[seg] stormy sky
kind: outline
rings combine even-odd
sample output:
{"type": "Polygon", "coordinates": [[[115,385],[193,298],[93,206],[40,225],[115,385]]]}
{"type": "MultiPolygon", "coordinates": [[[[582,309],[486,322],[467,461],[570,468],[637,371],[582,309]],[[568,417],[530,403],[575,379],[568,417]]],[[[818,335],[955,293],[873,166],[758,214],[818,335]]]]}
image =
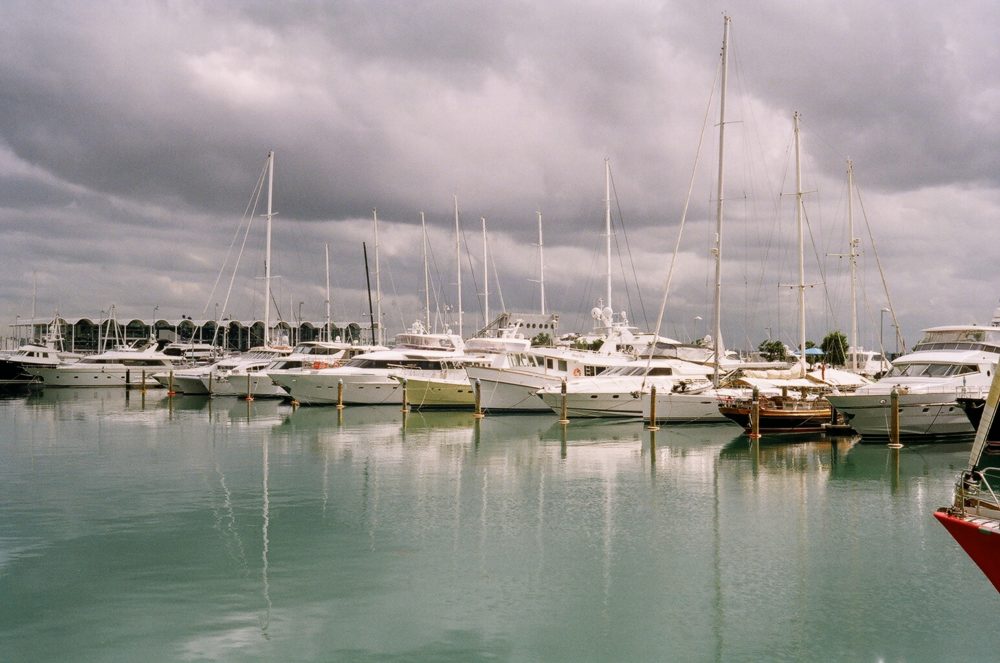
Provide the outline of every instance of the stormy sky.
{"type": "Polygon", "coordinates": [[[269,150],[275,151],[272,296],[282,319],[325,319],[325,246],[329,245],[333,318],[368,323],[363,241],[374,273],[373,209],[377,209],[384,322],[391,333],[423,315],[424,290],[420,212],[429,226],[432,308],[453,321],[456,305],[454,201],[457,196],[462,232],[465,333],[483,322],[482,218],[486,219],[490,252],[490,310],[534,311],[540,307],[537,212],[543,215],[546,308],[561,313],[563,330],[590,328],[590,310],[605,293],[605,158],[612,165],[613,307],[641,327],[653,326],[674,263],[662,332],[685,340],[711,331],[719,108],[719,67],[724,9],[732,18],[726,119],[723,254],[723,333],[730,347],[755,346],[769,335],[795,344],[798,269],[792,112],[799,111],[809,338],[819,342],[828,330],[850,331],[846,160],[854,162],[860,342],[872,348],[881,331],[894,351],[891,306],[908,345],[925,326],[989,321],[999,297],[993,270],[998,242],[1000,97],[999,6],[991,2],[657,2],[43,2],[6,0],[0,27],[0,261],[0,317],[92,316],[114,305],[119,318],[262,317],[264,249],[263,198],[243,246],[246,207],[269,150]],[[690,186],[684,233],[677,241],[690,186]]]}

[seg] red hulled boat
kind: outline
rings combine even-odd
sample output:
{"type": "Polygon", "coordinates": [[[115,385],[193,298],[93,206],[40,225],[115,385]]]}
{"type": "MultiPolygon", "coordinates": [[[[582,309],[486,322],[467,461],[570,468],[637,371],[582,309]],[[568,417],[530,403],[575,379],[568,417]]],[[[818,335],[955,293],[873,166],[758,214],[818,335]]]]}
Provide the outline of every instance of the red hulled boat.
{"type": "Polygon", "coordinates": [[[997,494],[1000,490],[1000,418],[996,417],[1000,395],[1000,371],[995,371],[992,385],[983,410],[970,456],[969,468],[960,474],[956,483],[952,505],[938,509],[934,515],[990,580],[996,589],[1000,592],[1000,499],[997,494]]]}

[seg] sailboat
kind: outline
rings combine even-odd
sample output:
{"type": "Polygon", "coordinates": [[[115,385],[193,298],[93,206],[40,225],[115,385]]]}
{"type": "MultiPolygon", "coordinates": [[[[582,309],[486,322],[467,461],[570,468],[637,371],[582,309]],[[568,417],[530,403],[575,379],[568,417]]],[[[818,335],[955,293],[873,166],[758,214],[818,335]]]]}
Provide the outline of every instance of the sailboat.
{"type": "MultiPolygon", "coordinates": [[[[721,66],[718,170],[717,175],[715,243],[711,250],[715,264],[714,315],[714,339],[703,348],[710,351],[712,355],[695,360],[711,368],[711,381],[706,384],[679,383],[674,385],[656,385],[655,408],[655,423],[691,424],[724,422],[728,420],[719,410],[721,404],[750,393],[745,388],[730,386],[728,376],[738,369],[748,367],[745,363],[727,358],[721,338],[722,253],[723,223],[724,212],[726,99],[728,74],[729,40],[731,18],[725,15],[721,55],[721,66]]],[[[657,338],[643,354],[651,364],[652,357],[689,355],[692,349],[678,342],[670,342],[657,338]]],[[[653,416],[653,396],[641,398],[642,417],[647,420],[653,416]]],[[[651,392],[652,382],[644,379],[638,393],[642,394],[651,392]]],[[[661,321],[666,303],[666,293],[659,314],[661,321]]]]}
{"type": "MultiPolygon", "coordinates": [[[[805,316],[804,239],[800,147],[799,116],[797,111],[793,117],[794,127],[796,182],[796,215],[799,261],[798,305],[799,313],[799,341],[798,370],[786,378],[774,381],[773,386],[782,390],[779,396],[769,395],[760,396],[756,404],[759,409],[758,430],[761,434],[823,432],[832,421],[833,411],[830,403],[816,392],[826,387],[807,378],[805,316]],[[798,390],[799,398],[789,395],[790,390],[798,390]]],[[[755,406],[753,399],[744,399],[724,402],[719,408],[720,412],[743,427],[749,432],[751,428],[751,414],[755,406]]]]}
{"type": "MultiPolygon", "coordinates": [[[[291,354],[292,348],[286,345],[275,345],[272,341],[270,314],[271,310],[271,251],[273,207],[274,151],[269,151],[265,161],[264,170],[267,180],[267,193],[264,295],[263,344],[241,355],[225,358],[207,367],[198,367],[174,372],[173,376],[167,376],[165,372],[158,375],[158,381],[164,385],[170,379],[176,390],[191,394],[209,394],[219,396],[246,396],[250,391],[250,382],[253,376],[266,368],[276,359],[291,354]]],[[[259,193],[264,179],[260,179],[254,193],[259,193]]]]}
{"type": "Polygon", "coordinates": [[[1000,591],[1000,511],[1000,498],[997,493],[1000,488],[1000,418],[996,417],[1000,399],[1000,371],[994,371],[991,387],[984,407],[970,455],[968,467],[959,474],[955,486],[952,504],[938,509],[934,515],[983,572],[998,591],[1000,591]]]}

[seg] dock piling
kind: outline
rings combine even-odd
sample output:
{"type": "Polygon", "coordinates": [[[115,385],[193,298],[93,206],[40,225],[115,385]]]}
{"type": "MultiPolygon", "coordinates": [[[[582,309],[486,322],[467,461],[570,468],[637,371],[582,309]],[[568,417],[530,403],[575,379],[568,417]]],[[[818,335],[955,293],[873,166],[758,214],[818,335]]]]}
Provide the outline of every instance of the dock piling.
{"type": "Polygon", "coordinates": [[[900,441],[899,403],[899,394],[897,389],[893,388],[890,394],[889,442],[888,447],[892,449],[899,449],[903,447],[900,441]]]}
{"type": "Polygon", "coordinates": [[[655,385],[652,385],[650,391],[650,414],[647,428],[651,431],[659,431],[659,426],[657,425],[656,408],[656,400],[657,390],[655,385]]]}
{"type": "Polygon", "coordinates": [[[558,423],[564,426],[569,424],[568,413],[568,407],[567,384],[566,378],[563,378],[561,384],[561,395],[562,399],[561,412],[561,417],[558,423]]]}

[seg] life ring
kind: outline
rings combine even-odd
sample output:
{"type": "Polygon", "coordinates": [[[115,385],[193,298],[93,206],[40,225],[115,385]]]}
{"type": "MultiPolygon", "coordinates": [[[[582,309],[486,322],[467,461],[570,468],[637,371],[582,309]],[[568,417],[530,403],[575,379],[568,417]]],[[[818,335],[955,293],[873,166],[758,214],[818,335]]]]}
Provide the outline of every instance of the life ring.
{"type": "Polygon", "coordinates": [[[573,369],[572,375],[575,377],[579,377],[583,374],[582,373],[581,369],[578,367],[573,369]]]}

